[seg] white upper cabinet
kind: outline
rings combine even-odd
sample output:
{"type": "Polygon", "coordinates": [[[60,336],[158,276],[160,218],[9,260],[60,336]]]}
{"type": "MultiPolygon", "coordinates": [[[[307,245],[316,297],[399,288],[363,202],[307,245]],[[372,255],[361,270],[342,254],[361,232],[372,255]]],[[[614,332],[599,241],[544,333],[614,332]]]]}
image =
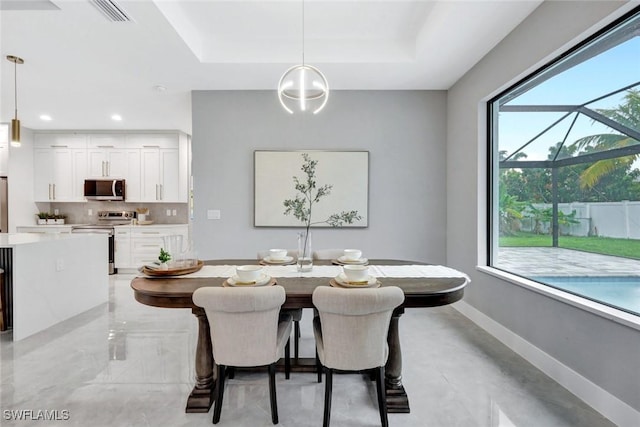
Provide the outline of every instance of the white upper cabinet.
{"type": "Polygon", "coordinates": [[[87,152],[88,160],[88,178],[115,178],[122,179],[126,175],[125,146],[125,135],[109,135],[93,134],[89,136],[87,152]]]}
{"type": "Polygon", "coordinates": [[[84,201],[83,193],[84,177],[87,163],[86,152],[86,136],[74,134],[37,134],[34,143],[34,191],[35,201],[39,202],[60,201],[69,202],[84,201]]]}
{"type": "Polygon", "coordinates": [[[178,133],[174,134],[160,135],[153,134],[129,136],[128,142],[132,145],[141,147],[141,202],[187,202],[187,182],[186,155],[182,155],[181,144],[178,133]]]}
{"type": "Polygon", "coordinates": [[[6,176],[8,172],[8,166],[9,144],[9,126],[6,124],[0,124],[0,176],[6,176]]]}
{"type": "Polygon", "coordinates": [[[188,191],[188,169],[187,136],[176,132],[157,133],[89,133],[83,134],[37,133],[34,148],[34,163],[35,201],[84,201],[84,179],[125,179],[125,202],[157,202],[186,203],[188,191]]]}

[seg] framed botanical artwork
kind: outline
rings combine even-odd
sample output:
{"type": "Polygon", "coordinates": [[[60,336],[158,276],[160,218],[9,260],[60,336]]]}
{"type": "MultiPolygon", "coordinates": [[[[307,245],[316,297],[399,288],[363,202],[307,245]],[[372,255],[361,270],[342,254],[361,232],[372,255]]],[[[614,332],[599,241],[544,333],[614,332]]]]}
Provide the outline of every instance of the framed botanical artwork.
{"type": "Polygon", "coordinates": [[[291,200],[303,196],[296,189],[295,176],[301,184],[307,183],[309,176],[303,167],[310,164],[306,159],[313,161],[313,179],[317,189],[326,185],[329,191],[313,203],[311,215],[311,227],[330,227],[331,223],[325,222],[333,215],[356,211],[358,218],[349,223],[342,223],[342,227],[368,227],[369,151],[323,151],[319,150],[291,151],[263,151],[255,150],[254,155],[254,226],[259,227],[288,227],[305,226],[292,214],[285,215],[285,200],[291,200]]]}

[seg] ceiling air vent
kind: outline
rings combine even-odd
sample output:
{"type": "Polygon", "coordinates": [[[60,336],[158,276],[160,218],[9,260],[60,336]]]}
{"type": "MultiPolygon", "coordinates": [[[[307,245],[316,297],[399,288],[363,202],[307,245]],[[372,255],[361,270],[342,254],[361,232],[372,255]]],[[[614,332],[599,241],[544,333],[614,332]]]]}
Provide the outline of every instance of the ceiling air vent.
{"type": "Polygon", "coordinates": [[[131,22],[132,20],[125,12],[121,6],[117,4],[114,0],[90,0],[91,3],[106,16],[108,20],[115,22],[131,22]]]}

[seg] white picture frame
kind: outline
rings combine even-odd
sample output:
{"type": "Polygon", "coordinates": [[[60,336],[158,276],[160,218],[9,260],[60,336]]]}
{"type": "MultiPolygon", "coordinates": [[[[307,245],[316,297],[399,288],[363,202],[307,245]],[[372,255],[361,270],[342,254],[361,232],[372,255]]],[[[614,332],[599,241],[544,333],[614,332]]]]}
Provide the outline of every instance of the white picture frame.
{"type": "Polygon", "coordinates": [[[331,215],[346,211],[356,210],[362,218],[351,224],[344,224],[343,227],[368,227],[369,164],[369,151],[324,151],[318,150],[284,151],[269,151],[255,150],[254,155],[254,227],[300,227],[304,225],[292,215],[284,215],[284,200],[295,198],[297,193],[293,177],[297,176],[300,181],[306,180],[306,175],[301,169],[304,162],[303,153],[307,153],[311,159],[318,161],[316,168],[316,178],[317,186],[332,185],[331,193],[323,197],[313,205],[312,219],[313,227],[331,227],[324,222],[331,215]]]}

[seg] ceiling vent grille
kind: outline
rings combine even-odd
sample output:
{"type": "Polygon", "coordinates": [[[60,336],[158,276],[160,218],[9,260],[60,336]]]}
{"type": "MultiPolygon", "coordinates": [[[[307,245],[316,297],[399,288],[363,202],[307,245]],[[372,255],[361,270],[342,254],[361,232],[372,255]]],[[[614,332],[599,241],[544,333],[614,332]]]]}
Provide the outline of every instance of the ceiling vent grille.
{"type": "Polygon", "coordinates": [[[113,22],[131,22],[132,20],[124,11],[122,7],[113,0],[90,0],[91,3],[107,17],[107,19],[113,22]]]}

